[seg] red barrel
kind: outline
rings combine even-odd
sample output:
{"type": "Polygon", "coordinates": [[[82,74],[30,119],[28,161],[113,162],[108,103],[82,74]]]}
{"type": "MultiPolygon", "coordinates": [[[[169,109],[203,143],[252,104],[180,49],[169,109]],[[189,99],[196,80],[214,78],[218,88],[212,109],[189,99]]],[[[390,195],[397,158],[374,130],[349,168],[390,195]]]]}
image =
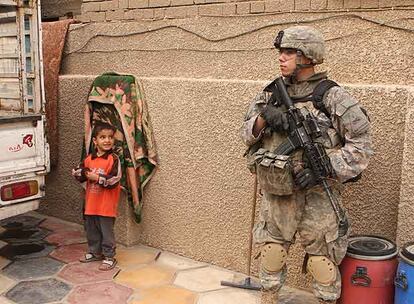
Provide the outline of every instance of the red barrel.
{"type": "Polygon", "coordinates": [[[397,249],[395,244],[389,240],[376,236],[353,236],[350,239],[346,256],[340,266],[342,281],[342,288],[341,297],[338,301],[338,304],[394,304],[394,279],[398,265],[397,256],[397,249]]]}

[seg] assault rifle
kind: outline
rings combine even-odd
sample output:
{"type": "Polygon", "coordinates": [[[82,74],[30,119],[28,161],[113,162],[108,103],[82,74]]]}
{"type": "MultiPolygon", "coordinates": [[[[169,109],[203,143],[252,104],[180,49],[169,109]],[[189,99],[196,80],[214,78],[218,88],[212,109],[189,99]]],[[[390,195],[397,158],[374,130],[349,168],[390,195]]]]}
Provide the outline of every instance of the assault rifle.
{"type": "Polygon", "coordinates": [[[277,147],[274,153],[280,155],[289,155],[296,150],[300,148],[302,149],[310,167],[314,174],[318,184],[322,185],[329,199],[331,205],[338,219],[339,236],[343,236],[347,233],[349,225],[344,213],[335,197],[334,197],[326,178],[334,176],[334,171],[324,147],[319,143],[315,142],[315,139],[319,138],[322,134],[317,124],[316,119],[313,114],[309,112],[304,116],[300,109],[296,108],[292,100],[288,94],[283,79],[280,77],[275,80],[280,102],[287,107],[287,114],[289,126],[289,135],[287,140],[277,147]]]}

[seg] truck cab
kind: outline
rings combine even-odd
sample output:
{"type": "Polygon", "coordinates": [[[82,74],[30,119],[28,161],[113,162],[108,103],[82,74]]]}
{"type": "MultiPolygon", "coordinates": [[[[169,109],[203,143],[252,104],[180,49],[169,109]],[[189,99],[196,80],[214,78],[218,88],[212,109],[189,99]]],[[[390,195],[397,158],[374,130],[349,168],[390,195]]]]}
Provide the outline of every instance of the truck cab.
{"type": "Polygon", "coordinates": [[[0,0],[0,195],[0,219],[2,219],[39,208],[40,199],[45,195],[45,175],[50,171],[49,158],[49,148],[45,134],[46,127],[42,61],[40,3],[36,0],[0,0]]]}

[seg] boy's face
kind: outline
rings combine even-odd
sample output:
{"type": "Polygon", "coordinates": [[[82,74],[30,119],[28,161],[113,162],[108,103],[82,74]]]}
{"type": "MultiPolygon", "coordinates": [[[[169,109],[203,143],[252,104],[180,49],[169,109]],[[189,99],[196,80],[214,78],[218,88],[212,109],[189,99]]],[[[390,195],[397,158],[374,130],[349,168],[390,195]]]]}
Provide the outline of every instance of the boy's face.
{"type": "Polygon", "coordinates": [[[102,129],[93,139],[93,141],[96,147],[98,153],[102,154],[106,152],[111,150],[114,144],[114,133],[112,130],[108,129],[102,129]]]}

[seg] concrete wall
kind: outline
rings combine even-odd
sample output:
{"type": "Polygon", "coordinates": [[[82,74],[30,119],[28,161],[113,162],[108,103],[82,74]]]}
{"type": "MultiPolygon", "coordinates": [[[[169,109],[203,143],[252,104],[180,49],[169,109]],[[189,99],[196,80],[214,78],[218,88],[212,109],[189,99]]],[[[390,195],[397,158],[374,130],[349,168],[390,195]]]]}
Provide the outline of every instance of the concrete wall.
{"type": "Polygon", "coordinates": [[[414,4],[414,0],[259,0],[255,1],[243,0],[105,0],[83,0],[82,9],[82,13],[78,18],[83,22],[96,22],[126,20],[152,20],[192,18],[200,16],[210,16],[251,15],[293,12],[328,11],[344,11],[364,9],[374,10],[385,8],[403,8],[414,4]]]}
{"type": "Polygon", "coordinates": [[[410,96],[407,100],[408,107],[406,113],[406,126],[404,144],[404,151],[402,165],[401,186],[400,201],[398,209],[398,217],[397,238],[398,244],[402,245],[408,242],[414,242],[414,206],[413,202],[414,194],[414,185],[413,181],[414,177],[414,136],[413,138],[414,130],[413,116],[414,112],[414,90],[411,86],[410,96]]]}
{"type": "MultiPolygon", "coordinates": [[[[68,175],[79,159],[83,119],[82,108],[93,76],[108,70],[113,70],[135,74],[143,80],[160,156],[160,167],[145,192],[144,222],[138,226],[133,223],[124,202],[121,206],[121,217],[117,225],[118,239],[127,244],[139,242],[240,271],[246,271],[249,226],[252,203],[252,178],[246,168],[242,155],[245,149],[238,137],[238,130],[249,101],[267,80],[275,77],[277,66],[276,55],[272,42],[277,31],[299,22],[313,25],[322,31],[327,39],[328,55],[322,69],[328,69],[333,78],[347,87],[369,111],[372,122],[375,154],[368,169],[359,183],[348,185],[344,195],[345,203],[353,221],[354,233],[378,234],[400,242],[412,238],[412,190],[410,185],[412,144],[412,126],[406,123],[412,120],[413,86],[414,79],[412,49],[414,24],[410,18],[412,11],[408,9],[391,11],[295,13],[268,15],[222,17],[201,17],[190,19],[86,24],[71,26],[64,57],[63,74],[60,78],[59,125],[61,136],[59,166],[48,176],[47,202],[44,206],[44,212],[73,221],[81,221],[80,186],[68,175]]],[[[300,279],[301,253],[299,246],[294,246],[290,259],[291,270],[289,283],[304,288],[307,284],[300,279]]]]}
{"type": "MultiPolygon", "coordinates": [[[[129,216],[121,216],[117,232],[120,241],[128,244],[139,242],[240,271],[246,271],[246,255],[252,200],[252,178],[246,169],[243,157],[244,148],[238,137],[238,130],[246,105],[245,98],[253,96],[263,82],[226,80],[205,80],[174,78],[143,78],[159,151],[160,168],[146,190],[143,225],[136,226],[129,216]]],[[[408,95],[406,87],[364,86],[349,86],[350,91],[364,103],[370,112],[374,127],[373,135],[376,154],[362,181],[349,187],[345,194],[345,204],[350,212],[356,233],[379,234],[395,240],[398,212],[401,167],[404,145],[404,127],[406,106],[408,95]],[[375,96],[382,96],[384,103],[370,103],[375,96]]],[[[80,187],[69,175],[70,170],[78,162],[82,136],[81,109],[93,77],[61,76],[60,81],[61,92],[60,99],[59,121],[61,138],[59,166],[48,176],[47,212],[76,222],[80,220],[80,187]]],[[[293,259],[301,257],[300,249],[294,247],[292,259],[294,284],[299,284],[299,265],[293,259]]],[[[121,206],[124,215],[127,208],[125,200],[121,206]]]]}
{"type": "Polygon", "coordinates": [[[81,11],[82,0],[41,0],[41,6],[42,18],[43,20],[52,19],[58,19],[65,16],[73,16],[80,15],[81,11]]]}
{"type": "Polygon", "coordinates": [[[309,14],[294,13],[279,15],[269,15],[238,17],[205,17],[193,19],[149,21],[117,23],[96,23],[77,25],[71,27],[63,61],[63,74],[98,74],[108,70],[128,71],[139,76],[240,79],[258,80],[271,79],[277,71],[277,59],[273,43],[276,32],[299,22],[311,25],[319,29],[327,40],[327,52],[326,62],[320,69],[329,69],[331,77],[342,83],[376,83],[405,85],[414,83],[413,77],[406,77],[414,74],[414,60],[411,55],[412,49],[414,22],[410,18],[412,10],[366,12],[309,14]]]}

